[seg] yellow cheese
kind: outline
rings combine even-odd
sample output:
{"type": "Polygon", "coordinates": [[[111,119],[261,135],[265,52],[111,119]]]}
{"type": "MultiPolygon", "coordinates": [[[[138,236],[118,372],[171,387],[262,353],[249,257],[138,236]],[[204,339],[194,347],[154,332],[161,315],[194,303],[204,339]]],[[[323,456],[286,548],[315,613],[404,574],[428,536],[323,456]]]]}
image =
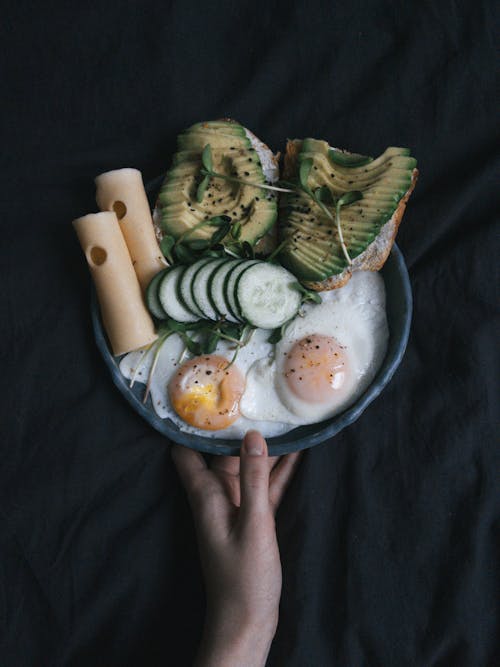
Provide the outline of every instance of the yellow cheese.
{"type": "Polygon", "coordinates": [[[95,180],[97,204],[102,211],[115,211],[132,260],[133,265],[142,289],[145,290],[152,278],[167,265],[158,245],[154,230],[151,214],[140,171],[129,167],[100,174],[95,180]]]}
{"type": "Polygon", "coordinates": [[[144,304],[139,283],[133,268],[131,259],[116,216],[115,212],[102,212],[83,216],[72,222],[85,255],[97,291],[103,323],[115,355],[120,355],[147,345],[154,341],[157,337],[152,320],[144,304]]]}

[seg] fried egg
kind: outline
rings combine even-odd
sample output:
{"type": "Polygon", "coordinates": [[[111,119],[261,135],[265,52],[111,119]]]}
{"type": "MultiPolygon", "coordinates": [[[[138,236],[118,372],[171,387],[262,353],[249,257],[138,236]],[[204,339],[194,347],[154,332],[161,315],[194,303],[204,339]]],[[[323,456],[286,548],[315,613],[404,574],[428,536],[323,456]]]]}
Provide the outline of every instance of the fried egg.
{"type": "MultiPolygon", "coordinates": [[[[177,334],[171,335],[163,344],[157,357],[150,387],[151,400],[156,413],[162,418],[170,418],[182,430],[207,437],[240,438],[251,428],[259,429],[266,437],[278,436],[302,424],[316,423],[340,413],[355,402],[373,380],[385,356],[389,336],[385,308],[385,293],[383,279],[378,273],[356,272],[343,288],[321,293],[323,303],[304,305],[300,312],[284,329],[282,339],[275,345],[268,342],[270,331],[256,329],[248,343],[240,349],[236,361],[229,365],[235,349],[230,342],[221,341],[212,355],[185,356],[184,344],[177,334]]],[[[155,346],[148,351],[131,352],[120,361],[121,373],[130,380],[146,383],[155,357],[155,346]]]]}
{"type": "Polygon", "coordinates": [[[387,348],[388,330],[385,309],[385,292],[381,275],[369,272],[358,272],[343,288],[322,293],[322,303],[308,305],[285,329],[282,339],[276,345],[274,360],[261,359],[253,365],[247,374],[245,391],[240,404],[240,411],[245,417],[284,422],[296,425],[315,423],[338,414],[349,406],[366,390],[382,363],[387,348]]]}
{"type": "Polygon", "coordinates": [[[196,427],[211,430],[225,429],[236,421],[240,415],[239,405],[245,386],[245,379],[240,370],[234,365],[229,365],[228,361],[223,355],[211,355],[197,356],[183,364],[175,373],[168,386],[169,397],[172,406],[175,411],[186,423],[196,427]]]}
{"type": "MultiPolygon", "coordinates": [[[[248,343],[238,351],[237,360],[227,370],[233,369],[232,383],[222,383],[223,376],[220,372],[207,374],[206,370],[212,370],[225,359],[225,367],[232,361],[235,349],[231,343],[221,340],[213,355],[202,355],[198,357],[186,355],[183,342],[177,334],[173,334],[162,344],[151,379],[150,396],[153,407],[160,418],[171,420],[183,431],[204,436],[241,439],[247,431],[253,428],[258,429],[268,437],[277,436],[293,428],[290,424],[278,422],[267,422],[257,419],[248,420],[240,413],[241,396],[238,403],[233,402],[231,409],[224,415],[218,415],[228,409],[228,399],[239,395],[241,386],[238,376],[242,377],[246,387],[246,373],[259,358],[271,358],[274,346],[268,342],[269,331],[256,329],[248,343]]],[[[120,362],[120,371],[132,383],[147,384],[155,354],[155,345],[148,351],[140,350],[125,355],[120,362]]]]}

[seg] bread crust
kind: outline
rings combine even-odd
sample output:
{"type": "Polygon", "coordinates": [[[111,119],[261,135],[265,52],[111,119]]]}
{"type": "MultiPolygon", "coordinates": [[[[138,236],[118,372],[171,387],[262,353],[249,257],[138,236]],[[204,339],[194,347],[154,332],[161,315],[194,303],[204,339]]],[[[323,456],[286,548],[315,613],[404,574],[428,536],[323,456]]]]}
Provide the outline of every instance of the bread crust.
{"type": "Polygon", "coordinates": [[[295,172],[297,163],[298,155],[300,151],[302,143],[301,141],[296,139],[292,140],[291,139],[287,139],[286,149],[284,157],[283,176],[284,180],[287,180],[293,176],[295,172]]]}
{"type": "MultiPolygon", "coordinates": [[[[306,287],[315,291],[326,291],[340,288],[348,282],[353,272],[361,270],[379,271],[387,260],[393,245],[409,198],[415,187],[419,172],[415,168],[412,172],[412,177],[410,186],[400,201],[395,211],[389,220],[385,223],[376,239],[368,246],[366,250],[353,260],[352,264],[339,274],[331,276],[322,281],[309,281],[303,283],[306,287]]],[[[301,140],[288,140],[284,162],[284,179],[290,178],[296,171],[297,158],[301,148],[301,140]]]]}

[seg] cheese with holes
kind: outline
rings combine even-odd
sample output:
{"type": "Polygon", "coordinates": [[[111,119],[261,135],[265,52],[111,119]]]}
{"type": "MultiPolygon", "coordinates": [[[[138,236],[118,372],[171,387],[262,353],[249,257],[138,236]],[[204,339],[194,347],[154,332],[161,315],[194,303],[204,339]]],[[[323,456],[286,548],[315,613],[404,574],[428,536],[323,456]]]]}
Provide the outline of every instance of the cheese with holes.
{"type": "Polygon", "coordinates": [[[102,211],[115,211],[132,260],[133,265],[141,286],[144,291],[152,278],[167,265],[158,244],[154,230],[151,214],[140,171],[130,168],[124,168],[103,173],[95,179],[97,204],[102,211]]]}
{"type": "Polygon", "coordinates": [[[74,220],[73,224],[87,261],[95,285],[100,306],[103,323],[114,354],[119,355],[145,346],[153,342],[157,337],[152,320],[145,306],[140,287],[116,214],[112,212],[101,212],[84,216],[74,220]]]}

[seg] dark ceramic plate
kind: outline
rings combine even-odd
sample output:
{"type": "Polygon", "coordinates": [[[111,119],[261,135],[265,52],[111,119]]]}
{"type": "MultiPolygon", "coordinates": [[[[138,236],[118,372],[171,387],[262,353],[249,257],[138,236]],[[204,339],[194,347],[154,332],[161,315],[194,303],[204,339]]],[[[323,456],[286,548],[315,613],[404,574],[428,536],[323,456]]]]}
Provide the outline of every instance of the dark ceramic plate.
{"type": "MultiPolygon", "coordinates": [[[[390,255],[381,272],[385,282],[386,292],[386,306],[390,335],[387,353],[383,363],[374,380],[362,396],[347,410],[333,418],[315,424],[298,427],[281,436],[268,439],[269,455],[279,455],[311,447],[332,437],[359,418],[364,410],[381,392],[391,379],[402,359],[408,341],[412,309],[412,297],[409,277],[402,254],[395,244],[390,255]]],[[[93,326],[97,345],[110,371],[114,383],[130,404],[152,427],[171,440],[196,450],[218,455],[235,455],[239,453],[240,441],[203,437],[183,432],[169,419],[162,419],[157,416],[149,398],[147,404],[143,404],[144,385],[137,382],[131,390],[128,382],[119,371],[119,358],[115,358],[112,354],[103,328],[95,292],[93,289],[91,308],[93,326]]],[[[163,177],[160,177],[146,187],[152,206],[163,177]]]]}
{"type": "MultiPolygon", "coordinates": [[[[398,247],[394,246],[390,256],[381,272],[385,282],[386,292],[386,304],[390,335],[388,350],[382,366],[374,380],[363,395],[347,410],[335,417],[316,424],[298,427],[281,436],[267,439],[270,455],[278,455],[314,446],[330,438],[359,418],[364,410],[381,392],[389,382],[402,359],[407,343],[411,321],[412,297],[408,274],[403,257],[398,247]]],[[[93,325],[97,344],[110,371],[114,383],[130,404],[151,426],[171,440],[194,449],[212,454],[229,455],[239,454],[240,441],[204,437],[182,432],[171,420],[158,418],[149,399],[145,406],[142,401],[145,386],[137,382],[131,390],[128,382],[121,374],[118,366],[120,359],[112,355],[103,329],[95,292],[93,291],[91,308],[93,325]]]]}

